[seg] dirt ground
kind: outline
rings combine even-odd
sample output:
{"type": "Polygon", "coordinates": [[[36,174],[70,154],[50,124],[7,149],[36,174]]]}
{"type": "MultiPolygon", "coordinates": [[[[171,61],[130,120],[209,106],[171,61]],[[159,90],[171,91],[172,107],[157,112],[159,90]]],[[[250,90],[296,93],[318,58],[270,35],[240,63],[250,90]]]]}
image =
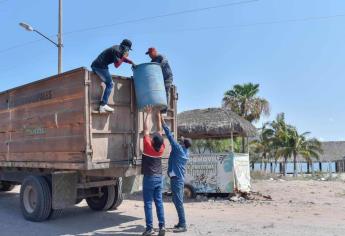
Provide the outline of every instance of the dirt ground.
{"type": "MultiPolygon", "coordinates": [[[[178,235],[232,235],[247,236],[256,235],[325,236],[329,235],[340,236],[345,235],[345,182],[311,181],[277,181],[261,181],[253,182],[253,190],[272,196],[273,201],[251,201],[242,203],[229,201],[224,199],[213,199],[194,201],[185,204],[189,231],[178,235]]],[[[19,203],[18,187],[8,193],[0,193],[0,236],[7,236],[23,235],[27,236],[40,235],[108,235],[140,235],[144,228],[144,220],[143,203],[137,198],[124,201],[117,211],[107,212],[94,212],[89,209],[84,201],[74,208],[66,210],[62,216],[54,220],[41,223],[34,223],[26,221],[22,218],[19,203]]],[[[178,221],[173,204],[168,199],[165,204],[166,222],[168,228],[178,221]]],[[[170,232],[166,235],[175,235],[170,232]]]]}

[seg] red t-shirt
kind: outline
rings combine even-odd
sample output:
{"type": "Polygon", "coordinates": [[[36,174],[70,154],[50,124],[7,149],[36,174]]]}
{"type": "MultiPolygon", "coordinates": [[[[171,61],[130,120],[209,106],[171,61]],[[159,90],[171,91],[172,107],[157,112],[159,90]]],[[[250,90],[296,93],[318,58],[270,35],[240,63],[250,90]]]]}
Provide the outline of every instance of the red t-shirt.
{"type": "Polygon", "coordinates": [[[163,143],[159,151],[157,152],[154,148],[152,144],[152,141],[149,135],[145,135],[143,140],[144,146],[143,154],[150,157],[162,157],[165,149],[165,144],[163,143]]]}

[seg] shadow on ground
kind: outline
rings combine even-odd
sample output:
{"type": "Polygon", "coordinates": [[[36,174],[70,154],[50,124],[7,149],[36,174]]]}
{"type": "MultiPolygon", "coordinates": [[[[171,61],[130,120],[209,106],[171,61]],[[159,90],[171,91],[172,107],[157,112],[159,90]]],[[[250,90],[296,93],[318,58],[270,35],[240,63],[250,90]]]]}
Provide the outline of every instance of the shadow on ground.
{"type": "Polygon", "coordinates": [[[61,216],[55,219],[39,223],[26,221],[22,216],[20,208],[18,189],[15,189],[14,192],[0,193],[0,223],[1,235],[3,236],[12,235],[10,236],[23,235],[29,236],[34,235],[49,235],[53,236],[62,235],[117,235],[125,236],[130,235],[141,235],[145,228],[134,221],[143,219],[126,215],[121,210],[108,212],[94,212],[87,207],[84,202],[73,208],[65,210],[61,216]]]}

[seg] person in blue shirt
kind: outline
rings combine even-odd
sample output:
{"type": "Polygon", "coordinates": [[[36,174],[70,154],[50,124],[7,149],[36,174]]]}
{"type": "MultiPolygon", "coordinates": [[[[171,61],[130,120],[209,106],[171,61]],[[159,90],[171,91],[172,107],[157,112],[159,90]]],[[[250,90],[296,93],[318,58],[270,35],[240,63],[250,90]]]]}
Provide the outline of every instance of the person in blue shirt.
{"type": "Polygon", "coordinates": [[[168,162],[168,175],[170,178],[172,197],[173,202],[177,211],[178,216],[179,220],[178,224],[174,226],[174,232],[186,232],[187,228],[183,203],[184,187],[184,182],[186,166],[187,162],[189,158],[189,149],[192,144],[192,139],[180,137],[182,138],[177,142],[174,138],[169,128],[165,122],[163,117],[161,117],[163,129],[170,143],[171,147],[171,151],[168,162]]]}

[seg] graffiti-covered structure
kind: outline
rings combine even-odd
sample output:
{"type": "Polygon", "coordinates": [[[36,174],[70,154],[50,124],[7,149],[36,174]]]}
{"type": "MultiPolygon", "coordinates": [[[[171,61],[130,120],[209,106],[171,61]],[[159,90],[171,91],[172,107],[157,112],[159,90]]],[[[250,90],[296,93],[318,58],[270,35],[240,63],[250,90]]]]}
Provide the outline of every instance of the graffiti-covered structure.
{"type": "MultiPolygon", "coordinates": [[[[187,166],[185,187],[186,185],[186,192],[190,192],[190,194],[201,193],[232,193],[235,189],[239,191],[246,192],[250,190],[250,181],[249,158],[248,150],[241,153],[235,153],[233,149],[233,143],[231,144],[232,149],[225,153],[214,153],[192,154],[187,166]]],[[[202,139],[213,139],[228,138],[232,140],[235,137],[250,137],[256,135],[256,128],[249,122],[228,109],[220,108],[209,108],[207,109],[199,109],[183,112],[178,115],[178,136],[182,136],[192,138],[195,140],[202,139]]]]}

